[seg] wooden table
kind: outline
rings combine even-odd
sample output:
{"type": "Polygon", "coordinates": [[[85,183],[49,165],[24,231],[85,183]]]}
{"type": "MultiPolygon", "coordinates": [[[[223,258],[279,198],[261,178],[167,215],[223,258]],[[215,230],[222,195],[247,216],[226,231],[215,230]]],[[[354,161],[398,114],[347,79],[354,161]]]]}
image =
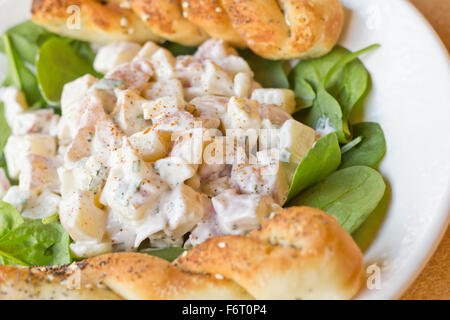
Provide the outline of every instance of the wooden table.
{"type": "MultiPolygon", "coordinates": [[[[414,283],[407,291],[401,299],[441,299],[450,300],[450,228],[449,228],[436,252],[431,259],[428,264],[414,283]]],[[[430,22],[434,28],[438,33],[450,52],[450,0],[410,0],[422,13],[430,22]]]]}

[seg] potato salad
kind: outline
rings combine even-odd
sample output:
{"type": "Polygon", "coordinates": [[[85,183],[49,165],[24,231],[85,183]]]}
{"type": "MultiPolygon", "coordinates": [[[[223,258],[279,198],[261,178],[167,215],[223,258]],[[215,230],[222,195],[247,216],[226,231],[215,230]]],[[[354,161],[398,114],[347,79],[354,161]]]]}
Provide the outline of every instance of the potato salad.
{"type": "Polygon", "coordinates": [[[288,89],[263,88],[256,82],[250,66],[235,50],[219,40],[208,40],[192,55],[173,56],[168,50],[152,42],[142,45],[130,42],[117,42],[99,48],[94,63],[94,69],[105,77],[97,78],[88,74],[64,85],[61,100],[61,116],[52,109],[36,109],[27,105],[24,93],[12,86],[2,91],[6,119],[12,131],[4,150],[9,178],[18,184],[11,185],[4,172],[0,170],[0,197],[15,207],[24,218],[39,219],[58,214],[61,224],[73,240],[69,247],[75,257],[89,257],[112,251],[134,251],[144,248],[191,247],[217,235],[246,234],[257,226],[264,217],[279,209],[286,201],[295,169],[316,141],[316,131],[291,117],[296,110],[294,92],[288,89]]]}

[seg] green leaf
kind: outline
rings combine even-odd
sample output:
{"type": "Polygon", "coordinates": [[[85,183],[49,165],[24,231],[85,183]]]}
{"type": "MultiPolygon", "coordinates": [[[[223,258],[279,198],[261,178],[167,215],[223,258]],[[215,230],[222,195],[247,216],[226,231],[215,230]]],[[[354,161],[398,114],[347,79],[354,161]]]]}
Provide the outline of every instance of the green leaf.
{"type": "Polygon", "coordinates": [[[63,39],[59,38],[51,38],[41,46],[36,63],[37,76],[39,83],[39,87],[45,100],[51,105],[58,105],[60,101],[62,90],[65,84],[74,80],[88,73],[97,75],[89,61],[79,56],[69,43],[63,39]]]}
{"type": "Polygon", "coordinates": [[[6,120],[4,106],[2,102],[0,102],[0,154],[2,154],[7,141],[11,133],[11,130],[6,120]]]}
{"type": "Polygon", "coordinates": [[[71,259],[69,247],[70,239],[68,234],[60,224],[55,222],[44,224],[39,220],[25,220],[24,222],[0,239],[0,264],[26,265],[33,266],[42,266],[61,265],[70,263],[71,259]]]}
{"type": "Polygon", "coordinates": [[[333,128],[337,135],[340,142],[346,142],[347,138],[343,130],[343,121],[341,107],[334,97],[329,94],[323,87],[319,87],[312,107],[301,111],[294,115],[295,118],[301,122],[317,130],[321,128],[326,123],[333,128]]]}
{"type": "Polygon", "coordinates": [[[291,86],[295,93],[296,99],[298,104],[297,109],[302,111],[296,117],[300,119],[307,124],[315,128],[324,121],[328,120],[330,124],[335,130],[341,143],[348,142],[351,137],[348,121],[352,110],[357,103],[367,91],[369,86],[369,74],[357,57],[379,46],[373,45],[360,51],[353,53],[339,46],[337,46],[329,53],[323,57],[300,61],[294,68],[289,76],[291,86]],[[340,112],[336,111],[339,106],[340,112]],[[332,117],[328,116],[331,112],[332,117]]]}
{"type": "Polygon", "coordinates": [[[337,137],[334,133],[330,133],[317,141],[302,160],[298,166],[295,172],[288,195],[288,201],[297,195],[306,188],[322,180],[331,174],[339,167],[341,160],[341,153],[337,137]]]}
{"type": "Polygon", "coordinates": [[[311,206],[322,210],[336,217],[341,226],[351,234],[360,226],[377,206],[384,194],[386,186],[380,174],[375,170],[371,168],[363,166],[355,166],[348,168],[339,170],[329,176],[324,180],[308,189],[290,202],[288,206],[311,206]]]}
{"type": "Polygon", "coordinates": [[[54,222],[59,221],[59,213],[55,213],[51,215],[43,218],[42,217],[41,222],[44,224],[48,224],[54,222]]]}
{"type": "Polygon", "coordinates": [[[169,50],[174,56],[187,55],[192,55],[197,51],[197,47],[187,46],[182,45],[174,42],[168,41],[167,41],[160,45],[169,50]]]}
{"type": "Polygon", "coordinates": [[[324,80],[324,84],[327,89],[338,101],[342,107],[344,120],[348,120],[353,109],[366,93],[369,87],[370,80],[370,76],[367,70],[361,61],[357,57],[364,53],[368,52],[380,46],[376,44],[368,47],[357,52],[353,53],[347,50],[348,54],[341,59],[329,72],[324,80]]]}
{"type": "Polygon", "coordinates": [[[0,240],[8,233],[12,230],[16,228],[24,222],[24,221],[20,214],[15,207],[10,204],[0,200],[0,240]]]}
{"type": "Polygon", "coordinates": [[[242,50],[238,52],[247,62],[254,73],[255,74],[254,79],[258,82],[265,88],[289,88],[289,82],[286,74],[283,67],[283,61],[274,61],[265,59],[255,54],[249,50],[242,50]]]}
{"type": "Polygon", "coordinates": [[[184,248],[176,247],[169,247],[171,248],[157,249],[152,249],[144,252],[150,255],[164,259],[170,262],[174,260],[184,252],[185,250],[184,248]]]}
{"type": "Polygon", "coordinates": [[[341,153],[343,154],[349,151],[356,146],[362,141],[362,137],[360,136],[358,136],[358,137],[354,139],[345,145],[341,148],[341,153]]]}
{"type": "Polygon", "coordinates": [[[71,46],[78,55],[88,61],[92,65],[93,65],[96,55],[96,53],[92,50],[91,45],[89,42],[82,41],[69,38],[63,38],[66,39],[71,46]]]}
{"type": "Polygon", "coordinates": [[[30,106],[43,99],[40,94],[36,77],[24,63],[15,50],[11,42],[9,35],[7,33],[2,36],[2,42],[4,46],[5,51],[8,63],[8,70],[5,81],[2,85],[7,86],[12,85],[24,92],[27,101],[30,106]]]}
{"type": "Polygon", "coordinates": [[[356,136],[361,136],[362,140],[359,144],[347,152],[343,154],[342,159],[341,168],[362,165],[376,168],[379,163],[384,156],[386,151],[386,143],[383,131],[379,124],[371,122],[362,122],[353,126],[353,134],[356,136]]]}
{"type": "MultiPolygon", "coordinates": [[[[40,45],[46,40],[54,35],[43,28],[33,23],[33,22],[29,20],[7,30],[7,32],[10,37],[13,46],[16,50],[21,59],[29,63],[34,64],[40,45]]],[[[0,43],[0,52],[5,52],[5,47],[3,43],[0,43]]]]}

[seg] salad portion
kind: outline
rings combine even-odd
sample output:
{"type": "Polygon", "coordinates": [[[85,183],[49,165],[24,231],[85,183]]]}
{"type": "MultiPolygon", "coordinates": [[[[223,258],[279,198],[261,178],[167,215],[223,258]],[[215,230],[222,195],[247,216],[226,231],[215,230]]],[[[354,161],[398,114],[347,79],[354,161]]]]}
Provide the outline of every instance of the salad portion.
{"type": "Polygon", "coordinates": [[[372,46],[353,54],[340,46],[322,58],[288,62],[264,60],[248,51],[237,51],[223,41],[210,39],[196,49],[173,44],[117,42],[91,50],[91,44],[51,34],[30,21],[9,30],[3,37],[0,48],[8,57],[8,72],[0,96],[3,106],[0,115],[0,151],[2,158],[0,175],[0,264],[47,265],[68,263],[73,259],[85,258],[116,251],[143,251],[171,260],[184,251],[217,235],[246,234],[258,226],[263,218],[285,206],[306,205],[319,208],[335,216],[348,233],[354,233],[377,206],[384,194],[385,183],[376,169],[385,152],[384,134],[377,123],[350,124],[352,110],[362,103],[369,87],[369,74],[357,56],[377,47],[372,46]]]}

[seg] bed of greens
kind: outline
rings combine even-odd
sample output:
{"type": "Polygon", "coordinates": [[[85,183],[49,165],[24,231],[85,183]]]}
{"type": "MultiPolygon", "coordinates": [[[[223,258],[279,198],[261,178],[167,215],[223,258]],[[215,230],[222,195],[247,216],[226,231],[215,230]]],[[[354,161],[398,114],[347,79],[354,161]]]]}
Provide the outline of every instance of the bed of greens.
{"type": "MultiPolygon", "coordinates": [[[[370,75],[358,57],[379,46],[373,45],[355,53],[338,46],[325,56],[319,58],[300,61],[292,69],[287,62],[265,60],[247,50],[240,52],[255,73],[255,78],[263,87],[288,88],[294,90],[297,102],[297,111],[293,117],[317,130],[325,130],[328,125],[336,130],[319,139],[297,167],[285,206],[304,205],[319,208],[336,217],[345,230],[354,236],[377,207],[385,194],[386,185],[381,175],[376,169],[386,152],[386,144],[383,132],[379,124],[371,122],[351,123],[352,113],[363,105],[370,88],[370,75]]],[[[53,108],[58,112],[63,85],[87,73],[100,77],[92,67],[95,54],[89,43],[55,35],[28,21],[11,28],[1,36],[0,51],[6,56],[8,69],[1,86],[13,86],[23,91],[31,108],[53,108]]],[[[59,222],[57,213],[42,220],[23,219],[18,211],[10,204],[0,201],[0,264],[25,265],[58,265],[70,263],[73,258],[69,250],[70,237],[59,222]]],[[[11,131],[3,115],[4,111],[0,101],[0,166],[7,171],[3,150],[11,131]]],[[[145,251],[171,261],[184,251],[182,247],[145,251]]],[[[171,43],[162,44],[175,55],[191,54],[196,50],[171,43]]]]}

